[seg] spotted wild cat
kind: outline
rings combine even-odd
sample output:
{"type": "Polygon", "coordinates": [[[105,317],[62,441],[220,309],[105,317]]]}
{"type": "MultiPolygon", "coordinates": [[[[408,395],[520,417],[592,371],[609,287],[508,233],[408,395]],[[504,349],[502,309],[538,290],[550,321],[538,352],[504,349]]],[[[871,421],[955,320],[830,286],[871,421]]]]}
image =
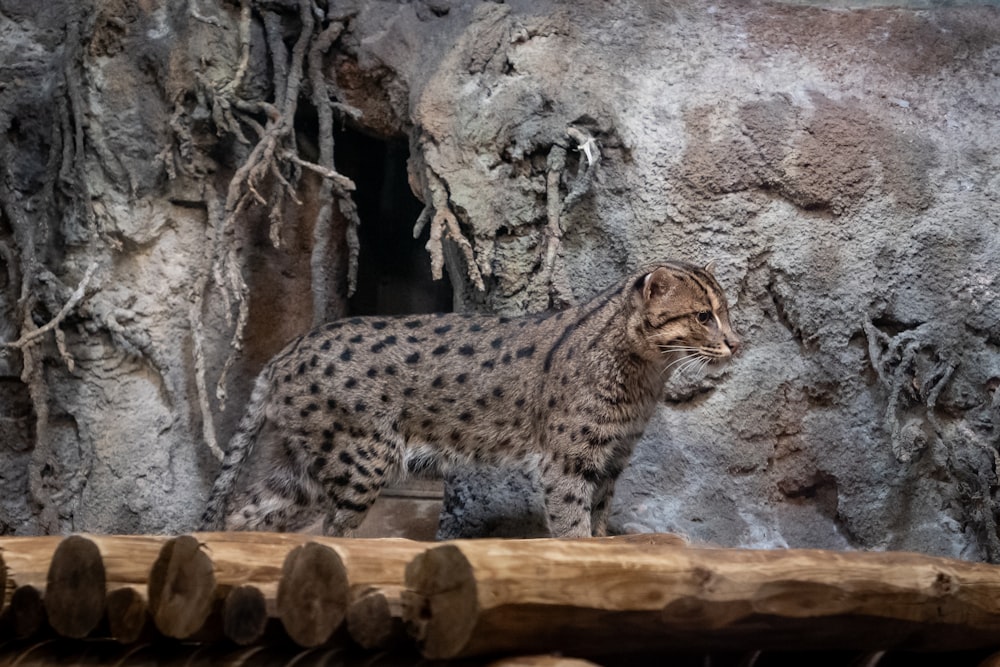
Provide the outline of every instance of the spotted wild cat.
{"type": "Polygon", "coordinates": [[[513,463],[536,464],[544,486],[549,529],[556,536],[604,535],[613,488],[663,392],[667,374],[679,365],[724,362],[740,349],[740,340],[731,327],[725,295],[709,269],[681,262],[666,262],[633,275],[582,304],[558,312],[517,318],[454,314],[350,318],[323,325],[292,342],[269,363],[256,381],[250,403],[226,454],[202,522],[210,528],[245,529],[298,530],[322,517],[326,534],[344,535],[358,526],[384,485],[411,466],[513,463]],[[251,471],[237,493],[237,481],[246,466],[251,471]]]}

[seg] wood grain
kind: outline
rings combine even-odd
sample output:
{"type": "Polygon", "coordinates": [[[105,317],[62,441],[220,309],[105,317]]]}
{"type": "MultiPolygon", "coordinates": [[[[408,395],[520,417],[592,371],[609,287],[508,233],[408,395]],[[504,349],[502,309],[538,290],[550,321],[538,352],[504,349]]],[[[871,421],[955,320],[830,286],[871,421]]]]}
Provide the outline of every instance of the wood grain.
{"type": "Polygon", "coordinates": [[[897,648],[942,650],[992,645],[1000,638],[1000,570],[993,566],[904,553],[871,553],[798,550],[768,551],[711,549],[592,541],[527,540],[523,541],[459,541],[435,547],[418,556],[407,570],[404,618],[427,658],[440,659],[501,652],[524,653],[571,650],[577,655],[593,655],[639,648],[645,651],[757,648],[862,649],[897,648]]]}

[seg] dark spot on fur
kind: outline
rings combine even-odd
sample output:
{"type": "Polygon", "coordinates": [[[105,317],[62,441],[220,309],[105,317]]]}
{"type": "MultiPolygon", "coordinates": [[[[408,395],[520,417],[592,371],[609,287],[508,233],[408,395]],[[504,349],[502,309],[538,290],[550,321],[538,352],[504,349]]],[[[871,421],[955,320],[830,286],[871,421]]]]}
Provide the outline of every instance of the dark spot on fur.
{"type": "Polygon", "coordinates": [[[332,483],[338,486],[346,486],[349,484],[351,477],[349,473],[343,473],[336,476],[331,479],[332,483]]]}
{"type": "Polygon", "coordinates": [[[306,362],[301,362],[297,370],[297,374],[300,375],[304,374],[306,370],[306,362]]]}
{"type": "Polygon", "coordinates": [[[344,325],[343,321],[335,321],[325,325],[325,331],[333,331],[339,329],[344,325]]]}
{"type": "Polygon", "coordinates": [[[360,343],[363,341],[363,337],[361,334],[357,334],[348,339],[348,342],[356,344],[360,343]]]}
{"type": "Polygon", "coordinates": [[[446,345],[438,345],[432,352],[433,355],[438,356],[445,354],[449,351],[449,347],[446,345]]]}
{"type": "Polygon", "coordinates": [[[346,465],[351,465],[354,463],[354,459],[349,452],[345,451],[341,451],[338,456],[339,460],[346,465]]]}
{"type": "Polygon", "coordinates": [[[464,373],[460,373],[462,374],[457,375],[455,379],[458,384],[463,384],[467,381],[468,377],[468,374],[464,373]]]}
{"type": "Polygon", "coordinates": [[[469,332],[478,332],[482,330],[482,326],[477,323],[473,323],[475,324],[470,325],[468,329],[469,332]]]}
{"type": "Polygon", "coordinates": [[[380,342],[371,346],[370,350],[374,353],[380,353],[385,347],[384,343],[380,342]]]}
{"type": "Polygon", "coordinates": [[[344,430],[344,426],[339,422],[335,421],[333,424],[333,429],[335,433],[338,432],[343,432],[344,430]]]}
{"type": "Polygon", "coordinates": [[[495,367],[495,364],[493,360],[487,360],[482,363],[481,366],[486,369],[491,370],[495,367]]]}
{"type": "Polygon", "coordinates": [[[507,317],[500,317],[497,321],[501,324],[505,324],[511,321],[511,318],[507,317]]]}
{"type": "Polygon", "coordinates": [[[440,407],[435,404],[432,404],[427,407],[428,412],[430,412],[434,414],[436,414],[440,413],[440,407]]]}
{"type": "Polygon", "coordinates": [[[328,339],[321,344],[320,349],[324,351],[328,351],[332,346],[332,340],[328,339]]]}
{"type": "Polygon", "coordinates": [[[505,364],[510,364],[512,360],[512,357],[510,353],[505,353],[501,359],[501,362],[505,364]]]}
{"type": "Polygon", "coordinates": [[[336,504],[337,508],[346,510],[357,513],[363,513],[367,511],[369,505],[357,503],[346,499],[337,499],[336,504]]]}
{"type": "Polygon", "coordinates": [[[526,399],[522,398],[518,398],[515,402],[516,407],[521,408],[525,405],[526,401],[526,399]]]}
{"type": "Polygon", "coordinates": [[[487,400],[483,397],[481,397],[476,399],[476,404],[482,408],[485,408],[487,405],[487,400]]]}
{"type": "Polygon", "coordinates": [[[382,393],[384,394],[381,394],[380,399],[383,403],[387,403],[390,401],[390,397],[386,394],[382,393]]]}
{"type": "Polygon", "coordinates": [[[349,348],[345,348],[341,354],[340,359],[344,361],[350,361],[352,357],[352,350],[349,348]]]}
{"type": "Polygon", "coordinates": [[[311,358],[309,363],[310,367],[314,368],[317,366],[318,362],[318,355],[313,354],[311,358]]]}
{"type": "Polygon", "coordinates": [[[553,397],[552,397],[548,399],[548,403],[547,403],[549,408],[554,408],[557,404],[557,399],[553,397]]]}
{"type": "Polygon", "coordinates": [[[320,389],[317,383],[311,383],[309,388],[310,394],[314,395],[319,393],[320,389]]]}
{"type": "Polygon", "coordinates": [[[516,355],[519,359],[532,357],[536,349],[534,345],[523,347],[517,350],[516,355]]]}
{"type": "Polygon", "coordinates": [[[497,386],[493,389],[492,394],[494,397],[498,398],[502,398],[504,394],[504,391],[502,387],[497,386]]]}
{"type": "Polygon", "coordinates": [[[432,382],[432,387],[439,388],[443,387],[444,385],[444,380],[442,376],[437,376],[432,382]]]}
{"type": "Polygon", "coordinates": [[[355,469],[362,477],[370,477],[371,473],[367,467],[360,463],[355,464],[355,469]]]}
{"type": "Polygon", "coordinates": [[[354,387],[357,385],[357,381],[355,378],[351,377],[346,380],[344,384],[344,387],[349,389],[354,387]]]}
{"type": "Polygon", "coordinates": [[[359,401],[355,404],[354,408],[355,412],[365,412],[366,410],[366,404],[363,402],[359,401]]]}
{"type": "Polygon", "coordinates": [[[502,337],[498,337],[493,340],[492,340],[490,344],[493,349],[499,349],[502,345],[503,341],[502,337]]]}
{"type": "Polygon", "coordinates": [[[452,327],[449,323],[445,325],[442,325],[434,328],[434,333],[439,335],[447,333],[451,331],[452,327]]]}
{"type": "Polygon", "coordinates": [[[363,495],[368,493],[369,487],[363,484],[359,483],[355,483],[352,488],[357,493],[363,495]]]}
{"type": "Polygon", "coordinates": [[[430,428],[433,424],[432,420],[428,419],[424,419],[421,423],[421,428],[425,429],[425,430],[430,428]]]}
{"type": "Polygon", "coordinates": [[[471,413],[467,412],[463,412],[458,415],[460,416],[459,417],[460,421],[467,422],[471,421],[472,417],[471,413]]]}
{"type": "Polygon", "coordinates": [[[386,328],[387,322],[383,320],[377,320],[373,322],[372,321],[371,325],[373,329],[380,330],[386,328]]]}
{"type": "Polygon", "coordinates": [[[384,370],[385,374],[389,375],[390,376],[395,376],[397,371],[395,366],[389,365],[391,366],[387,366],[384,370]]]}
{"type": "Polygon", "coordinates": [[[464,356],[471,356],[475,354],[474,348],[470,345],[466,344],[459,348],[459,353],[464,356]]]}
{"type": "Polygon", "coordinates": [[[332,451],[334,444],[332,439],[327,439],[329,440],[324,440],[321,446],[322,451],[328,453],[332,451]]]}
{"type": "Polygon", "coordinates": [[[417,364],[420,360],[420,352],[414,352],[407,356],[405,360],[407,364],[417,364]]]}
{"type": "Polygon", "coordinates": [[[324,375],[328,377],[333,375],[334,373],[334,366],[331,362],[331,364],[328,364],[324,370],[324,375]]]}
{"type": "Polygon", "coordinates": [[[292,396],[288,395],[287,395],[283,397],[283,403],[286,405],[291,405],[293,401],[292,396]]]}
{"type": "Polygon", "coordinates": [[[418,328],[422,326],[422,322],[418,320],[410,320],[405,322],[404,326],[410,329],[414,329],[418,328]]]}
{"type": "Polygon", "coordinates": [[[415,392],[416,391],[414,387],[406,387],[403,391],[403,396],[408,397],[412,396],[415,392]]]}

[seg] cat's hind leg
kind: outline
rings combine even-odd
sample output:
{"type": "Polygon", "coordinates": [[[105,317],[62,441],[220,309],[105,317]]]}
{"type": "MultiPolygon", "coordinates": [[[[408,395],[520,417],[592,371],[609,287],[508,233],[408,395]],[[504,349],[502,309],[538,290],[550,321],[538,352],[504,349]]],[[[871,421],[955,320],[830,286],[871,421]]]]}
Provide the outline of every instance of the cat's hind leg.
{"type": "Polygon", "coordinates": [[[399,461],[389,455],[389,449],[383,439],[374,437],[342,437],[338,434],[337,448],[328,455],[314,463],[311,472],[322,486],[326,495],[326,512],[323,524],[323,533],[330,536],[349,536],[359,527],[387,481],[398,474],[399,461]]]}

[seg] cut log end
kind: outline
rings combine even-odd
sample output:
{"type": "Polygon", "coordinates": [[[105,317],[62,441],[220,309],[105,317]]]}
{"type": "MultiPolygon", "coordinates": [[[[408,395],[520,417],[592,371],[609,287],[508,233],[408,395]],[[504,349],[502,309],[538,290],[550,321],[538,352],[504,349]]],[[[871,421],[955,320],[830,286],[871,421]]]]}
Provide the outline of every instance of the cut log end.
{"type": "Polygon", "coordinates": [[[24,585],[15,589],[12,595],[8,606],[4,613],[4,626],[12,637],[16,639],[27,639],[39,633],[46,624],[46,615],[41,592],[37,587],[30,585],[24,585]]]}
{"type": "Polygon", "coordinates": [[[82,638],[88,635],[100,622],[104,613],[105,601],[106,574],[100,551],[94,542],[82,536],[71,536],[61,541],[53,554],[48,574],[44,603],[50,625],[58,634],[72,638],[82,638]]]}
{"type": "Polygon", "coordinates": [[[416,640],[424,656],[430,659],[446,659],[458,656],[473,632],[478,610],[476,582],[472,567],[460,549],[452,545],[444,545],[426,551],[415,558],[406,569],[405,582],[409,590],[403,600],[403,616],[408,633],[416,640]]]}
{"type": "Polygon", "coordinates": [[[319,646],[329,640],[344,621],[349,593],[346,569],[339,555],[333,549],[310,541],[291,550],[284,561],[277,594],[277,605],[278,615],[289,637],[298,644],[305,647],[319,646]]]}
{"type": "Polygon", "coordinates": [[[148,606],[145,596],[133,587],[122,587],[107,593],[106,610],[109,632],[113,639],[124,644],[136,642],[141,638],[148,624],[148,606]]]}
{"type": "Polygon", "coordinates": [[[190,536],[181,536],[165,542],[151,570],[149,577],[149,609],[157,628],[166,636],[181,639],[193,636],[204,624],[211,612],[214,598],[215,580],[212,561],[201,549],[198,541],[190,536]]]}
{"type": "Polygon", "coordinates": [[[260,639],[264,634],[267,627],[268,616],[265,596],[257,586],[243,585],[232,589],[227,595],[223,605],[222,616],[223,632],[227,638],[239,645],[248,645],[260,639]]]}
{"type": "Polygon", "coordinates": [[[348,634],[358,645],[367,650],[379,650],[389,648],[405,636],[402,617],[402,586],[363,586],[352,589],[350,603],[347,610],[346,619],[348,634]]]}

